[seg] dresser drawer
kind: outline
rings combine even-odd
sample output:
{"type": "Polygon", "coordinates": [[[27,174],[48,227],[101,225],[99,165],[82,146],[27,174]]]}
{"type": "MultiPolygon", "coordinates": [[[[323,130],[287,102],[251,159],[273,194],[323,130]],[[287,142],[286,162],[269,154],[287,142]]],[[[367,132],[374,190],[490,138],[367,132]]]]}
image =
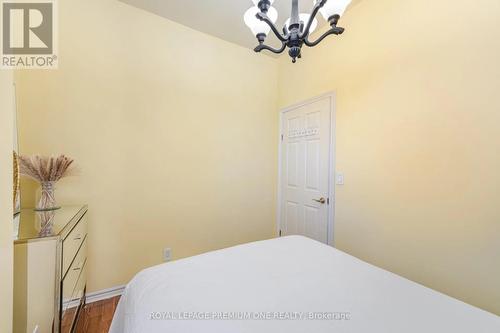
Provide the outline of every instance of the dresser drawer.
{"type": "Polygon", "coordinates": [[[71,297],[63,305],[61,321],[61,333],[70,333],[72,328],[75,323],[77,314],[78,307],[85,293],[86,281],[87,262],[85,261],[81,270],[80,276],[79,276],[71,297]]]}
{"type": "Polygon", "coordinates": [[[86,251],[87,243],[86,239],[85,239],[78,253],[75,258],[62,282],[61,290],[62,294],[62,312],[66,312],[67,308],[71,308],[74,304],[71,304],[75,301],[71,298],[74,294],[78,282],[83,270],[86,263],[86,251]]]}
{"type": "Polygon", "coordinates": [[[87,235],[87,215],[85,214],[73,229],[63,241],[62,250],[62,276],[64,277],[86,235],[87,235]]]}

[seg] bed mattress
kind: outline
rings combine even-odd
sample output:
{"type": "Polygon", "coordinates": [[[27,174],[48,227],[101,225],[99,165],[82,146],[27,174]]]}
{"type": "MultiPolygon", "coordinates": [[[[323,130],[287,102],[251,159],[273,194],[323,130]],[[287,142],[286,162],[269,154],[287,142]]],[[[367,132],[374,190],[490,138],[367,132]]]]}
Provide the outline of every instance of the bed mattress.
{"type": "Polygon", "coordinates": [[[276,239],[256,242],[216,251],[148,268],[136,275],[126,287],[118,305],[111,327],[110,333],[170,333],[222,333],[257,332],[262,333],[293,332],[406,333],[438,332],[443,333],[500,333],[500,317],[469,305],[371,265],[331,247],[304,237],[291,236],[276,239]]]}

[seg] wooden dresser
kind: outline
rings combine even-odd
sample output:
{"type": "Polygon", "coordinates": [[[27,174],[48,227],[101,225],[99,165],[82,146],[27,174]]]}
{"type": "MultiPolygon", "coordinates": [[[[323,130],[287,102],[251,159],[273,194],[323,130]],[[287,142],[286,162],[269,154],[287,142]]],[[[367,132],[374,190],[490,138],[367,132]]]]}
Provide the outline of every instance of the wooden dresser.
{"type": "Polygon", "coordinates": [[[67,333],[72,332],[80,310],[85,302],[87,262],[87,206],[66,206],[54,211],[46,212],[36,212],[32,209],[24,209],[15,219],[15,227],[18,231],[14,238],[14,333],[61,333],[67,333]]]}

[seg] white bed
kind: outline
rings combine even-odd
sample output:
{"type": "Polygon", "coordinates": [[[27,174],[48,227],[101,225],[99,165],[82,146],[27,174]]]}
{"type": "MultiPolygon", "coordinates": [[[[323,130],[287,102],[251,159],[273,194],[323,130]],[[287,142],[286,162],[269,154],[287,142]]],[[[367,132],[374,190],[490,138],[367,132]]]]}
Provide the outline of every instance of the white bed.
{"type": "Polygon", "coordinates": [[[431,332],[448,333],[500,333],[500,317],[471,306],[366,263],[335,249],[304,237],[293,236],[247,244],[213,252],[149,268],[137,274],[127,286],[117,308],[110,333],[224,333],[257,332],[261,333],[296,332],[320,333],[324,332],[375,333],[427,333],[431,332]],[[324,320],[306,320],[298,316],[316,316],[324,320]]]}

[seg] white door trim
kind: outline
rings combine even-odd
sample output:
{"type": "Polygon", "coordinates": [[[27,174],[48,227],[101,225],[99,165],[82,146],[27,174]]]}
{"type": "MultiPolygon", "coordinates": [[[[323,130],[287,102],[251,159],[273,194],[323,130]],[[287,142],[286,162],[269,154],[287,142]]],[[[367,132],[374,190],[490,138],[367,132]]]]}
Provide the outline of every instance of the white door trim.
{"type": "Polygon", "coordinates": [[[336,154],[335,145],[336,141],[335,137],[336,131],[336,96],[334,91],[332,91],[289,106],[280,110],[279,122],[278,155],[279,153],[278,164],[278,179],[277,202],[277,234],[279,234],[282,229],[281,222],[281,211],[282,207],[281,203],[282,195],[281,183],[282,171],[282,136],[284,135],[283,130],[283,118],[284,114],[303,106],[311,104],[324,99],[330,99],[331,123],[331,128],[330,132],[331,134],[329,152],[330,161],[329,170],[329,191],[328,195],[329,199],[328,211],[327,236],[327,244],[333,246],[334,246],[334,230],[335,208],[336,201],[335,198],[335,158],[336,154]]]}

